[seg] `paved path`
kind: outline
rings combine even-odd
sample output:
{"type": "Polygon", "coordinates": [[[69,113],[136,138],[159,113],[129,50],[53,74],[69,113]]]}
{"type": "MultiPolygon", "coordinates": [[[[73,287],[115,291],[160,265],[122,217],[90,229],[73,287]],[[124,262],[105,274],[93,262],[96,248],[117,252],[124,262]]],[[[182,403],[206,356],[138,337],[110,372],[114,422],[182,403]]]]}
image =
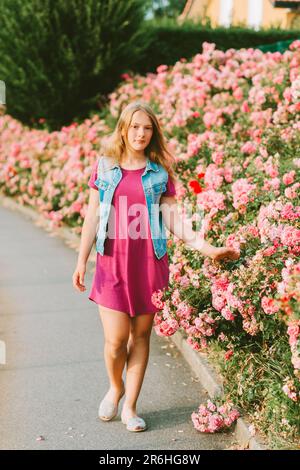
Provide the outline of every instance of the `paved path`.
{"type": "Polygon", "coordinates": [[[191,372],[181,355],[170,341],[159,337],[152,331],[150,358],[138,404],[138,412],[148,423],[150,429],[141,433],[129,433],[118,417],[110,422],[102,422],[97,416],[98,406],[108,387],[103,352],[103,332],[96,304],[87,299],[91,284],[93,265],[89,263],[86,279],[87,290],[83,294],[75,291],[72,285],[72,275],[78,255],[62,241],[35,225],[23,215],[0,206],[0,340],[5,341],[6,349],[6,364],[0,366],[0,449],[96,449],[100,450],[117,449],[122,450],[141,449],[145,450],[170,449],[224,449],[229,447],[233,440],[233,434],[203,435],[194,429],[190,415],[207,396],[191,372]],[[41,435],[46,439],[41,441],[35,440],[41,435]]]}

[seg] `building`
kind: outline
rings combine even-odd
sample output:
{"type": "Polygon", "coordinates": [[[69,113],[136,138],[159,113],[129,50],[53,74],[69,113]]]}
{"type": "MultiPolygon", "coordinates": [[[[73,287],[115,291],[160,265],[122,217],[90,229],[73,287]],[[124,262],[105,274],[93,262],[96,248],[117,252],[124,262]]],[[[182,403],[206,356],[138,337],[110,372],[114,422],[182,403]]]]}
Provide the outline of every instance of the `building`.
{"type": "Polygon", "coordinates": [[[219,25],[227,27],[231,25],[242,25],[252,27],[257,30],[263,27],[266,28],[273,26],[279,26],[284,29],[300,29],[300,0],[279,1],[265,0],[187,0],[185,7],[182,13],[178,18],[179,23],[185,19],[200,20],[206,17],[210,19],[212,26],[215,27],[219,25]]]}

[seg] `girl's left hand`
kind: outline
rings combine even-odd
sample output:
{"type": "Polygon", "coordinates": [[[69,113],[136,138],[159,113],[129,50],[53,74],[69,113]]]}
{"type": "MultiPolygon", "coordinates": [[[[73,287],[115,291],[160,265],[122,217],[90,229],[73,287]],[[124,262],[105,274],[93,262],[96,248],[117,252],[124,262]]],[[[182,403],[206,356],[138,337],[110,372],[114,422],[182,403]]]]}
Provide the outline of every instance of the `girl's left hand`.
{"type": "Polygon", "coordinates": [[[217,261],[221,260],[225,259],[224,260],[228,259],[229,260],[235,260],[239,259],[240,255],[239,251],[236,250],[236,249],[228,247],[217,247],[214,252],[212,256],[211,256],[213,260],[217,260],[217,261]]]}

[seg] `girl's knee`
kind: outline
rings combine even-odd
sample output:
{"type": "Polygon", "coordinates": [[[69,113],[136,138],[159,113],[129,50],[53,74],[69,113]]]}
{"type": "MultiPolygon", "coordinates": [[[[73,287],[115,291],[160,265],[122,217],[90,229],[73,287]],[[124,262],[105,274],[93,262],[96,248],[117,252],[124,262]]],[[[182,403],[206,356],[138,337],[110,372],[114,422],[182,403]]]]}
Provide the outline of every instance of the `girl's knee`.
{"type": "Polygon", "coordinates": [[[134,340],[145,341],[149,341],[149,339],[151,335],[153,323],[153,317],[149,315],[150,316],[142,315],[144,316],[136,317],[134,320],[131,325],[130,332],[130,338],[134,340]]]}
{"type": "Polygon", "coordinates": [[[105,347],[106,347],[111,351],[109,352],[115,355],[118,355],[126,351],[127,351],[127,346],[128,338],[117,339],[109,338],[107,339],[105,339],[105,347]]]}
{"type": "Polygon", "coordinates": [[[130,336],[130,340],[136,343],[136,342],[140,342],[149,343],[151,334],[151,330],[131,330],[130,336]]]}

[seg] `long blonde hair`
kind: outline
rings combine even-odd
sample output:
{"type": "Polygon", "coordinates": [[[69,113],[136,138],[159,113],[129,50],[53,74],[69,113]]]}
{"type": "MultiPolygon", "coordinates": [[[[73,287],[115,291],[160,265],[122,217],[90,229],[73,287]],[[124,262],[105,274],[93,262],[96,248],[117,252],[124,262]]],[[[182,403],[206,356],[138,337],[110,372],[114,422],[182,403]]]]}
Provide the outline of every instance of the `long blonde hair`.
{"type": "Polygon", "coordinates": [[[167,144],[162,132],[162,130],[156,115],[148,104],[140,101],[135,101],[130,103],[122,110],[114,130],[101,146],[101,155],[112,157],[120,163],[123,154],[128,144],[127,133],[134,113],[139,110],[145,112],[151,120],[153,127],[153,133],[149,144],[145,150],[145,154],[150,160],[162,165],[174,181],[176,181],[176,174],[174,170],[175,162],[176,162],[175,157],[171,154],[167,148],[167,144]],[[125,134],[125,139],[122,135],[123,130],[125,134]]]}

